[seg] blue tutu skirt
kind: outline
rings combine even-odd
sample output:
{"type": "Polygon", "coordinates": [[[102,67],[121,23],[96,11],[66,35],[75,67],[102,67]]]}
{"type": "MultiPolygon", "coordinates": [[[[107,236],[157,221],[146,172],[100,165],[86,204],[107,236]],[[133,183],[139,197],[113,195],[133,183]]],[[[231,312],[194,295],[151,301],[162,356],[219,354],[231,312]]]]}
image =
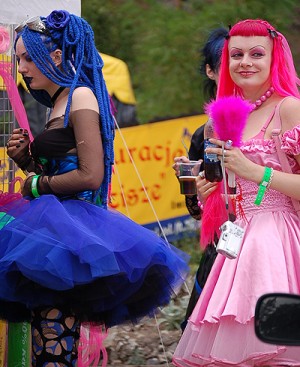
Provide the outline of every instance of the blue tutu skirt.
{"type": "Polygon", "coordinates": [[[20,198],[0,206],[0,317],[10,321],[19,321],[28,317],[30,310],[43,306],[54,306],[77,313],[86,321],[104,322],[108,327],[128,321],[135,323],[144,316],[153,316],[157,307],[165,305],[182,284],[188,272],[188,256],[163,240],[151,231],[137,224],[122,214],[111,209],[106,210],[85,201],[75,200],[60,200],[54,195],[44,195],[37,199],[27,200],[20,198]]]}

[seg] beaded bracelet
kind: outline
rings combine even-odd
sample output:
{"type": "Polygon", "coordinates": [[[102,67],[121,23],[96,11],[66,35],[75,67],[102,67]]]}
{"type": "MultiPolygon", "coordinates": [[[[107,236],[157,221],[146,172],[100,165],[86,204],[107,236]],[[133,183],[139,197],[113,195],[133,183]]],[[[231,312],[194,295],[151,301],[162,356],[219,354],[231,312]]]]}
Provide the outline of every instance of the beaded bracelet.
{"type": "Polygon", "coordinates": [[[266,191],[270,186],[273,176],[273,168],[267,167],[265,167],[264,175],[262,180],[259,186],[258,192],[256,198],[254,202],[254,204],[259,206],[261,203],[266,191]]]}
{"type": "Polygon", "coordinates": [[[31,190],[33,197],[37,198],[41,196],[40,195],[38,191],[38,180],[40,176],[41,175],[37,175],[33,176],[31,183],[31,190]]]}

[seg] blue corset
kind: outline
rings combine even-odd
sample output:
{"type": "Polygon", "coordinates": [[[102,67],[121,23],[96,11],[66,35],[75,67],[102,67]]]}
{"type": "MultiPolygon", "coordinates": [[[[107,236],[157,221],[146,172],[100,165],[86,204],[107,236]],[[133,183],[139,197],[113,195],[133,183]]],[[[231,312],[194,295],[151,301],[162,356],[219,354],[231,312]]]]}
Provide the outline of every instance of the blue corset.
{"type": "MultiPolygon", "coordinates": [[[[66,157],[60,158],[45,159],[41,159],[44,169],[46,175],[54,175],[54,176],[69,172],[78,168],[78,159],[77,155],[67,155],[66,157]]],[[[97,196],[97,191],[87,190],[78,193],[61,197],[61,199],[75,199],[84,200],[95,204],[97,196]]]]}

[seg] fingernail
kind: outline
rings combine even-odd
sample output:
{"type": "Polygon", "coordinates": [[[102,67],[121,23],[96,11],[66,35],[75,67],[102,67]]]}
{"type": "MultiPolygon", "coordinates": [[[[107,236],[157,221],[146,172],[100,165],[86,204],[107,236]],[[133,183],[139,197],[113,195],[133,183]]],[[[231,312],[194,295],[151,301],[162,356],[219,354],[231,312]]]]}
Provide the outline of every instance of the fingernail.
{"type": "Polygon", "coordinates": [[[20,144],[21,143],[24,143],[24,139],[19,139],[20,144]]]}
{"type": "Polygon", "coordinates": [[[19,145],[16,145],[16,148],[18,148],[22,145],[17,144],[19,145]]]}
{"type": "Polygon", "coordinates": [[[25,132],[24,131],[23,136],[29,136],[29,134],[25,132]]]}
{"type": "Polygon", "coordinates": [[[22,132],[23,130],[23,128],[20,128],[19,131],[22,132]]]}
{"type": "Polygon", "coordinates": [[[232,140],[227,140],[225,143],[225,148],[227,148],[227,149],[231,147],[233,143],[232,140]]]}

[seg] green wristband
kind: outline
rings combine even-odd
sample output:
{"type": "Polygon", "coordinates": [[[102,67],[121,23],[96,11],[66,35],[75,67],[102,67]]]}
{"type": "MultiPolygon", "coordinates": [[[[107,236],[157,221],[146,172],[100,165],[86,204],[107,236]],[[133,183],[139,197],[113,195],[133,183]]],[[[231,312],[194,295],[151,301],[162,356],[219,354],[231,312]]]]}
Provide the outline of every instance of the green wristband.
{"type": "Polygon", "coordinates": [[[264,175],[262,180],[259,186],[258,192],[256,198],[254,202],[254,204],[259,206],[260,205],[265,194],[266,190],[269,185],[273,171],[273,169],[269,167],[265,167],[264,175]]]}
{"type": "Polygon", "coordinates": [[[38,180],[40,176],[41,175],[37,175],[33,176],[31,184],[31,190],[33,197],[37,198],[41,196],[40,195],[38,191],[38,180]]]}

